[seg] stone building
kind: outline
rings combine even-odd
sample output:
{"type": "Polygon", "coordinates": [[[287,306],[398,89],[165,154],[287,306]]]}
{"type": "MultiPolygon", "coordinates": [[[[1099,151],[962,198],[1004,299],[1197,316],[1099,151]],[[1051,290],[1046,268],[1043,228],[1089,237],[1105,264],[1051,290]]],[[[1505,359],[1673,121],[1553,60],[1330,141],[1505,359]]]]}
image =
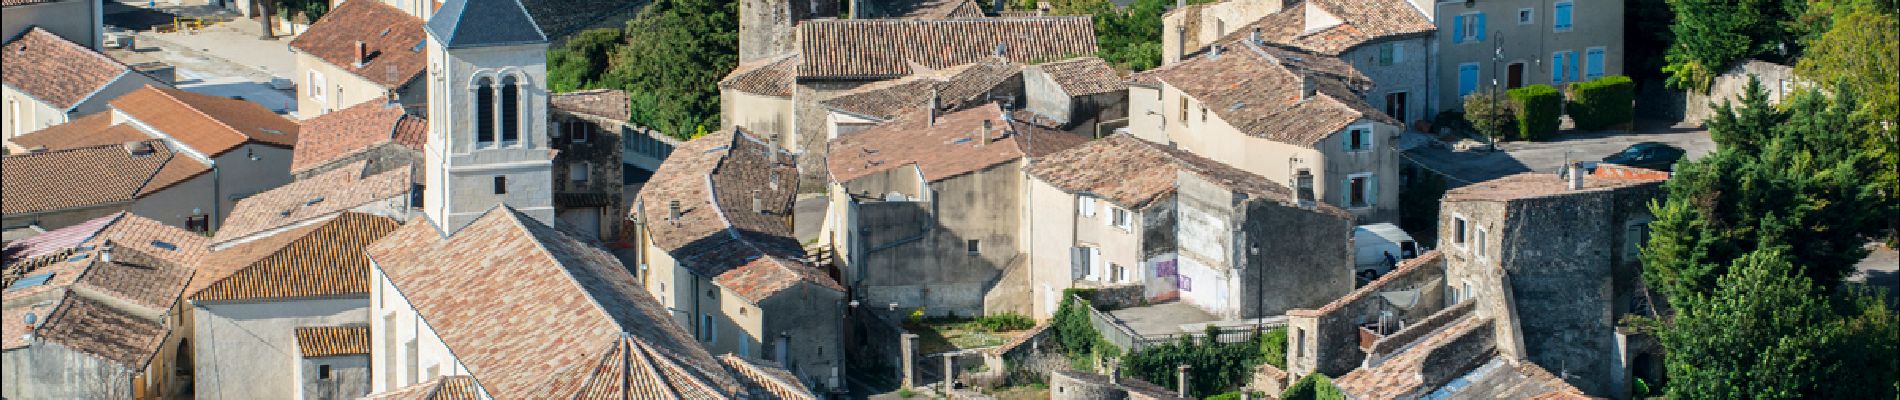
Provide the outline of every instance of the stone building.
{"type": "Polygon", "coordinates": [[[835,97],[819,103],[827,110],[825,132],[828,141],[896,119],[900,115],[934,107],[941,114],[994,103],[1003,103],[1006,110],[1020,107],[1015,104],[1024,100],[1023,66],[1006,60],[994,58],[869,84],[838,93],[835,97]]]}
{"type": "Polygon", "coordinates": [[[48,127],[63,124],[84,116],[110,110],[109,102],[116,97],[148,85],[165,85],[169,84],[93,50],[86,40],[64,37],[36,26],[17,33],[12,31],[11,23],[19,9],[45,7],[84,6],[92,1],[66,1],[29,2],[24,6],[6,5],[8,25],[5,45],[0,47],[0,68],[4,68],[0,80],[0,99],[6,104],[0,110],[0,139],[4,139],[9,153],[26,152],[32,145],[14,144],[13,138],[48,127]]]}
{"type": "Polygon", "coordinates": [[[639,285],[668,310],[675,327],[684,327],[699,344],[714,352],[776,361],[806,386],[819,391],[843,390],[845,290],[832,273],[811,264],[800,242],[791,235],[796,171],[794,156],[744,130],[735,128],[686,142],[666,162],[637,196],[632,217],[639,285]]]}
{"type": "Polygon", "coordinates": [[[1121,120],[1124,125],[1128,110],[1128,91],[1124,78],[1108,63],[1098,57],[1078,57],[1070,59],[1029,66],[1023,72],[1025,110],[1049,121],[1061,129],[1091,137],[1105,137],[1110,133],[1104,128],[1116,125],[1114,121],[1121,120]]]}
{"type": "Polygon", "coordinates": [[[1162,400],[1185,399],[1176,392],[1132,377],[1120,377],[1118,373],[1112,372],[1108,375],[1101,375],[1071,370],[1051,371],[1049,386],[1050,400],[1162,400]]]}
{"type": "Polygon", "coordinates": [[[866,304],[923,309],[927,315],[980,315],[1006,311],[1025,313],[1028,293],[1010,288],[1025,283],[1028,270],[1023,232],[1025,168],[1031,159],[1078,145],[1087,138],[1013,120],[996,104],[940,115],[933,110],[919,110],[882,125],[836,139],[829,144],[836,157],[830,158],[831,202],[821,240],[829,242],[843,268],[844,282],[855,288],[866,304]]]}
{"type": "Polygon", "coordinates": [[[425,36],[423,19],[380,1],[340,3],[288,44],[297,57],[295,79],[300,79],[296,94],[298,115],[307,119],[370,101],[396,102],[420,115],[419,108],[427,105],[428,81],[422,78],[427,66],[427,54],[423,53],[425,36]]]}
{"type": "Polygon", "coordinates": [[[344,390],[329,398],[348,398],[368,393],[366,380],[345,384],[333,375],[328,382],[321,379],[323,364],[335,369],[332,374],[352,374],[342,369],[363,368],[339,359],[332,362],[311,361],[301,352],[283,350],[300,348],[299,329],[364,324],[369,323],[369,261],[362,249],[400,227],[398,220],[383,216],[348,212],[301,226],[218,250],[207,255],[186,294],[190,300],[196,381],[194,387],[197,398],[299,398],[307,391],[322,392],[322,387],[335,384],[334,390],[344,390]],[[318,371],[301,371],[304,363],[311,362],[318,371]]]}
{"type": "MultiPolygon", "coordinates": [[[[622,218],[628,211],[624,201],[623,158],[631,146],[622,146],[629,141],[651,142],[650,131],[636,130],[627,122],[629,111],[628,97],[624,91],[603,89],[555,94],[550,99],[549,123],[552,146],[558,154],[551,170],[553,176],[554,202],[562,225],[603,241],[617,240],[622,218]]],[[[649,147],[640,152],[632,152],[636,162],[654,157],[649,147]]],[[[657,163],[653,163],[650,170],[657,169],[657,163]]]]}
{"type": "Polygon", "coordinates": [[[191,266],[176,262],[175,245],[167,242],[137,243],[122,247],[108,238],[11,267],[29,269],[5,278],[4,343],[1,393],[8,398],[173,398],[186,383],[180,375],[177,353],[182,338],[174,332],[182,324],[179,294],[194,274],[191,266]]]}
{"type": "Polygon", "coordinates": [[[1163,15],[1162,40],[1162,65],[1171,64],[1186,58],[1229,34],[1240,31],[1246,26],[1271,14],[1279,13],[1284,10],[1296,10],[1301,8],[1296,0],[1230,0],[1193,4],[1178,0],[1175,7],[1170,9],[1163,15]]]}
{"type": "Polygon", "coordinates": [[[1019,18],[814,20],[796,25],[790,46],[766,58],[772,61],[744,62],[723,80],[721,88],[743,91],[751,95],[722,97],[722,125],[742,127],[773,142],[792,144],[786,148],[799,154],[802,191],[821,191],[825,186],[828,111],[822,102],[867,84],[997,58],[1017,63],[1093,55],[1097,49],[1092,20],[1088,17],[1031,17],[1019,18]]]}
{"type": "Polygon", "coordinates": [[[837,17],[842,7],[839,0],[744,0],[739,2],[739,61],[743,63],[775,56],[795,51],[797,27],[803,22],[811,20],[837,17]]]}
{"type": "Polygon", "coordinates": [[[1632,374],[1642,373],[1655,382],[1659,359],[1633,348],[1653,338],[1621,328],[1618,321],[1625,315],[1649,315],[1656,305],[1640,278],[1639,247],[1647,239],[1650,216],[1647,204],[1661,195],[1660,187],[1667,174],[1606,164],[1590,176],[1567,181],[1551,174],[1519,174],[1449,190],[1441,205],[1439,236],[1443,241],[1449,299],[1477,299],[1477,314],[1498,319],[1499,352],[1526,359],[1560,374],[1588,394],[1626,398],[1632,374]]]}
{"type": "Polygon", "coordinates": [[[1397,220],[1399,156],[1393,145],[1402,124],[1361,99],[1372,82],[1343,60],[1244,38],[1215,45],[1185,60],[1137,74],[1129,90],[1129,131],[1139,138],[1176,147],[1241,169],[1289,187],[1306,180],[1318,200],[1350,211],[1360,224],[1397,220]]]}
{"type": "Polygon", "coordinates": [[[775,398],[753,388],[774,387],[794,398],[814,397],[803,385],[776,378],[790,373],[754,362],[751,373],[734,372],[698,344],[693,336],[670,320],[667,309],[642,290],[640,281],[597,241],[568,233],[505,205],[498,206],[449,236],[431,220],[415,220],[367,249],[371,262],[370,340],[372,396],[395,397],[447,392],[474,398],[607,397],[646,398],[775,398]],[[772,377],[768,383],[751,381],[757,377],[772,377]]]}
{"type": "Polygon", "coordinates": [[[1030,177],[1027,197],[1026,256],[1030,259],[1036,304],[1033,315],[1040,319],[1052,315],[1061,299],[1062,290],[1074,287],[1139,286],[1142,299],[1158,302],[1178,300],[1196,306],[1223,321],[1279,315],[1291,308],[1318,306],[1352,290],[1350,239],[1352,215],[1337,207],[1300,198],[1291,190],[1265,178],[1183,151],[1120,134],[1043,157],[1026,170],[1030,177]]]}
{"type": "Polygon", "coordinates": [[[1334,382],[1351,395],[1369,398],[1415,398],[1447,395],[1522,398],[1549,392],[1627,398],[1633,376],[1654,381],[1662,376],[1655,339],[1617,325],[1625,315],[1652,315],[1656,305],[1641,282],[1636,250],[1647,234],[1647,203],[1657,197],[1667,173],[1605,164],[1590,176],[1567,180],[1551,174],[1520,174],[1453,189],[1442,200],[1439,226],[1443,247],[1401,264],[1393,272],[1320,308],[1289,311],[1288,371],[1292,379],[1316,373],[1341,377],[1334,382]]]}

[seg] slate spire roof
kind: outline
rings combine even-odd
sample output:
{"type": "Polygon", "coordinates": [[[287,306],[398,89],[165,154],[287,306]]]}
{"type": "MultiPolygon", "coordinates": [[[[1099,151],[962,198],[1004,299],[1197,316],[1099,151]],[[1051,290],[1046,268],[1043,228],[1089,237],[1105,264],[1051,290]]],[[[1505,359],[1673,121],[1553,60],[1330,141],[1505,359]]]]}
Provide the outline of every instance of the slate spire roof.
{"type": "Polygon", "coordinates": [[[547,43],[547,38],[535,20],[518,0],[450,0],[442,5],[426,24],[426,30],[448,48],[460,48],[539,43],[547,43]]]}

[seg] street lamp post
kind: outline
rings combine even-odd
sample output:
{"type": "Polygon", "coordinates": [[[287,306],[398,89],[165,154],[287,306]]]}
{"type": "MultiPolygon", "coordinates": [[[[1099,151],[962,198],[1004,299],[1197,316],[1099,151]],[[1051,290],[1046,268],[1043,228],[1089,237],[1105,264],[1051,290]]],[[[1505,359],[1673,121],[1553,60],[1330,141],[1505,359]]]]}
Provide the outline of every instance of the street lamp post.
{"type": "MultiPolygon", "coordinates": [[[[1504,60],[1504,56],[1502,52],[1502,45],[1504,38],[1502,34],[1502,30],[1497,30],[1492,36],[1498,38],[1494,42],[1493,67],[1491,106],[1491,111],[1494,113],[1498,111],[1497,104],[1501,95],[1499,91],[1500,86],[1499,77],[1501,75],[1500,64],[1504,60]]],[[[1487,139],[1489,150],[1493,152],[1497,151],[1496,143],[1499,133],[1494,130],[1499,127],[1493,123],[1493,130],[1487,139]]]]}

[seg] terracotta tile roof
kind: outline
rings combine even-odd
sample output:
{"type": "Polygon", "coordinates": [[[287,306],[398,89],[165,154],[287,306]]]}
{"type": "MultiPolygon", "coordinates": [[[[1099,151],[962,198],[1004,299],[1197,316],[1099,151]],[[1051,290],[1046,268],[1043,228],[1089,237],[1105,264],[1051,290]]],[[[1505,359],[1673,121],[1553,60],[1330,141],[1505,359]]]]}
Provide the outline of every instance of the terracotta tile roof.
{"type": "Polygon", "coordinates": [[[1078,57],[1065,60],[1035,65],[1029,68],[1045,71],[1069,96],[1081,96],[1120,91],[1128,89],[1125,80],[1117,71],[1105,61],[1097,57],[1078,57]]]}
{"type": "Polygon", "coordinates": [[[1435,25],[1413,6],[1404,0],[1309,0],[1286,7],[1281,11],[1270,14],[1217,40],[1223,43],[1239,41],[1250,37],[1255,29],[1259,29],[1262,41],[1291,46],[1322,55],[1336,56],[1363,44],[1391,38],[1420,36],[1435,31],[1435,25]],[[1339,23],[1310,32],[1306,31],[1306,3],[1338,18],[1339,23]]]}
{"type": "Polygon", "coordinates": [[[549,99],[550,106],[553,110],[575,114],[588,115],[615,121],[628,121],[630,117],[630,101],[628,93],[623,90],[607,89],[594,89],[554,94],[549,99]]]}
{"type": "Polygon", "coordinates": [[[0,79],[4,84],[63,111],[71,109],[119,78],[131,72],[129,67],[104,55],[37,27],[33,27],[17,38],[3,46],[4,57],[0,57],[0,79]]]}
{"type": "Polygon", "coordinates": [[[350,212],[345,212],[250,264],[225,276],[207,274],[205,280],[214,280],[202,289],[194,292],[190,298],[199,301],[235,301],[313,297],[368,295],[369,260],[363,253],[364,247],[388,234],[400,225],[396,220],[386,217],[350,212]]]}
{"type": "MultiPolygon", "coordinates": [[[[36,338],[60,344],[64,347],[101,358],[137,370],[142,369],[158,351],[170,331],[161,321],[149,319],[113,307],[102,301],[69,293],[52,314],[40,316],[45,321],[34,331],[36,338]]],[[[20,332],[10,326],[7,332],[20,332]]],[[[8,321],[9,326],[16,322],[8,321]]]]}
{"type": "Polygon", "coordinates": [[[1595,175],[1586,175],[1584,179],[1584,188],[1579,190],[1569,190],[1566,181],[1555,174],[1526,172],[1459,187],[1448,190],[1444,196],[1442,201],[1505,201],[1558,196],[1582,193],[1591,193],[1650,184],[1658,184],[1664,180],[1644,174],[1637,174],[1625,179],[1618,174],[1606,172],[1610,177],[1595,175]]]}
{"type": "Polygon", "coordinates": [[[197,264],[197,272],[184,292],[184,297],[191,298],[214,283],[228,277],[268,256],[275,254],[295,240],[305,237],[313,231],[327,225],[321,224],[314,224],[294,228],[271,235],[244,242],[233,246],[212,251],[204,255],[203,261],[197,264]]]}
{"type": "Polygon", "coordinates": [[[61,1],[63,0],[5,0],[0,2],[0,6],[4,6],[9,7],[16,6],[31,5],[47,3],[52,3],[61,1]]]}
{"type": "Polygon", "coordinates": [[[195,267],[209,252],[209,237],[136,214],[121,212],[117,220],[86,241],[86,245],[100,245],[106,240],[112,240],[118,248],[139,251],[151,257],[182,266],[195,267]]]}
{"type": "Polygon", "coordinates": [[[796,70],[801,63],[801,58],[796,54],[787,54],[779,56],[763,58],[740,64],[717,84],[722,89],[730,89],[757,95],[783,97],[790,97],[795,84],[796,70]]]}
{"type": "Polygon", "coordinates": [[[798,69],[799,78],[842,79],[878,79],[899,77],[916,72],[917,66],[935,69],[974,62],[1000,54],[1007,60],[1020,63],[1092,55],[1097,51],[1093,22],[1089,16],[1071,17],[995,18],[934,20],[911,19],[891,20],[814,20],[799,24],[797,35],[803,60],[798,69]]]}
{"type": "Polygon", "coordinates": [[[319,59],[332,66],[387,88],[401,87],[421,75],[426,66],[427,58],[422,49],[426,37],[423,20],[379,0],[355,4],[344,3],[332,9],[289,44],[295,50],[319,59]],[[358,65],[356,54],[358,41],[363,43],[367,62],[358,65]]]}
{"type": "Polygon", "coordinates": [[[775,363],[768,361],[747,359],[730,353],[719,356],[719,360],[751,389],[755,398],[768,399],[799,400],[797,399],[818,400],[817,396],[808,389],[792,374],[775,363]]]}
{"type": "Polygon", "coordinates": [[[1614,164],[1602,163],[1588,176],[1607,179],[1617,179],[1639,181],[1656,181],[1667,180],[1672,175],[1668,172],[1637,167],[1614,164]]]}
{"type": "Polygon", "coordinates": [[[1310,148],[1356,121],[1368,120],[1395,125],[1401,124],[1361,100],[1358,93],[1370,87],[1371,81],[1347,64],[1335,58],[1272,46],[1257,46],[1244,42],[1224,43],[1218,55],[1211,51],[1200,53],[1173,64],[1138,74],[1138,79],[1152,79],[1182,90],[1228,124],[1248,135],[1310,148]],[[1312,96],[1302,100],[1302,76],[1312,81],[1316,90],[1312,96]]]}
{"type": "Polygon", "coordinates": [[[1383,399],[1420,397],[1444,382],[1427,382],[1421,371],[1427,368],[1466,368],[1465,360],[1451,360],[1433,356],[1437,349],[1473,334],[1488,335],[1492,329],[1492,320],[1474,314],[1467,315],[1443,328],[1419,339],[1412,345],[1375,366],[1358,368],[1334,380],[1334,384],[1343,392],[1355,398],[1368,398],[1383,399]],[[1435,362],[1428,366],[1428,359],[1435,362]]]}
{"type": "Polygon", "coordinates": [[[984,18],[985,14],[982,6],[971,0],[915,0],[902,4],[880,4],[872,5],[880,9],[874,11],[870,18],[942,19],[953,19],[984,18]]]}
{"type": "Polygon", "coordinates": [[[370,337],[367,325],[352,325],[350,326],[303,327],[295,328],[294,333],[302,357],[323,357],[349,355],[370,355],[370,337]]]}
{"type": "Polygon", "coordinates": [[[896,120],[830,141],[828,161],[830,175],[834,182],[846,182],[873,174],[913,165],[918,168],[926,181],[934,182],[1023,158],[1025,153],[1017,140],[1009,140],[1012,123],[997,105],[990,104],[939,116],[933,125],[927,125],[928,114],[921,112],[908,113],[896,120]],[[980,143],[985,122],[992,127],[989,143],[980,143]]]}
{"type": "Polygon", "coordinates": [[[489,395],[500,398],[566,397],[604,390],[603,385],[639,390],[702,391],[724,397],[744,389],[655,302],[616,258],[592,243],[559,231],[502,205],[492,210],[446,239],[432,222],[417,219],[366,249],[373,261],[477,379],[489,395]],[[645,370],[658,369],[672,372],[660,375],[628,372],[629,365],[645,370]]]}
{"type": "Polygon", "coordinates": [[[42,147],[46,150],[60,150],[122,143],[151,139],[145,133],[130,125],[111,123],[112,117],[111,113],[101,112],[74,119],[66,123],[52,126],[10,139],[13,143],[23,148],[42,147]]]}
{"type": "MultiPolygon", "coordinates": [[[[1192,174],[1229,190],[1289,204],[1293,201],[1290,189],[1261,176],[1181,150],[1168,148],[1125,134],[1118,134],[1045,157],[1029,167],[1027,172],[1033,177],[1066,192],[1090,194],[1124,207],[1139,209],[1174,192],[1178,186],[1178,173],[1192,174]]],[[[1315,207],[1325,213],[1347,217],[1351,214],[1328,205],[1320,204],[1315,207]]]]}
{"type": "Polygon", "coordinates": [[[1442,254],[1435,250],[1430,250],[1415,258],[1401,262],[1388,273],[1369,283],[1316,309],[1296,309],[1288,310],[1287,315],[1311,317],[1333,313],[1365,297],[1378,292],[1389,282],[1397,280],[1399,276],[1408,276],[1412,271],[1419,270],[1423,266],[1442,267],[1442,254]]]}
{"type": "MultiPolygon", "coordinates": [[[[786,221],[794,201],[796,168],[792,155],[779,150],[775,161],[765,153],[777,149],[741,129],[735,128],[686,142],[676,149],[639,194],[647,229],[655,245],[681,259],[743,235],[744,239],[761,241],[776,251],[779,244],[790,243],[791,250],[799,248],[786,221]],[[763,212],[752,212],[751,201],[754,191],[758,191],[763,212]],[[672,201],[680,204],[680,218],[676,221],[669,220],[672,201]]],[[[714,271],[705,277],[716,277],[719,271],[714,271]]]]}
{"type": "Polygon", "coordinates": [[[194,273],[189,266],[175,264],[131,247],[119,247],[115,245],[112,251],[112,262],[104,262],[102,250],[91,251],[90,264],[76,284],[98,291],[104,295],[150,309],[151,313],[160,313],[171,308],[180,298],[180,294],[194,273]]]}
{"type": "Polygon", "coordinates": [[[223,225],[212,240],[215,246],[224,247],[231,243],[271,230],[328,217],[357,207],[394,198],[406,202],[412,188],[410,168],[396,168],[372,176],[362,176],[367,161],[358,161],[349,165],[250,196],[238,202],[225,219],[223,225]]]}
{"type": "Polygon", "coordinates": [[[843,287],[815,267],[797,260],[805,254],[787,224],[796,191],[792,180],[796,173],[795,162],[789,154],[771,158],[766,152],[780,150],[736,128],[688,142],[675,151],[640,194],[645,226],[655,245],[665,251],[687,269],[755,303],[802,282],[841,291],[843,287]],[[671,203],[677,201],[682,213],[678,221],[671,220],[671,203]],[[754,195],[760,199],[758,212],[751,209],[754,195]]]}
{"type": "Polygon", "coordinates": [[[933,94],[937,96],[940,110],[955,110],[990,101],[986,94],[999,85],[1020,74],[1023,69],[1021,65],[992,58],[977,62],[922,72],[901,78],[868,84],[846,91],[819,103],[831,110],[884,121],[894,119],[899,115],[921,109],[927,105],[933,94]]]}
{"type": "Polygon", "coordinates": [[[389,400],[481,400],[474,378],[466,375],[455,376],[437,377],[423,382],[393,390],[369,395],[366,399],[389,400]]]}
{"type": "Polygon", "coordinates": [[[419,117],[406,115],[401,106],[379,98],[304,120],[293,151],[293,159],[289,169],[293,174],[326,165],[336,160],[368,150],[380,144],[397,142],[421,152],[421,140],[405,144],[409,139],[397,140],[400,135],[415,135],[418,139],[426,137],[426,121],[419,117]],[[422,129],[416,133],[403,132],[397,128],[415,129],[418,125],[422,129]],[[401,123],[406,120],[415,120],[413,124],[406,126],[401,123]]]}
{"type": "Polygon", "coordinates": [[[133,155],[125,145],[106,145],[10,156],[4,158],[0,182],[4,187],[3,212],[9,215],[50,211],[127,202],[189,177],[208,167],[192,158],[176,154],[161,140],[142,141],[153,149],[148,155],[133,155]]]}
{"type": "Polygon", "coordinates": [[[262,106],[252,102],[183,91],[146,86],[110,101],[113,108],[167,135],[209,157],[215,157],[246,143],[255,142],[290,148],[297,142],[298,124],[275,114],[262,106]]]}

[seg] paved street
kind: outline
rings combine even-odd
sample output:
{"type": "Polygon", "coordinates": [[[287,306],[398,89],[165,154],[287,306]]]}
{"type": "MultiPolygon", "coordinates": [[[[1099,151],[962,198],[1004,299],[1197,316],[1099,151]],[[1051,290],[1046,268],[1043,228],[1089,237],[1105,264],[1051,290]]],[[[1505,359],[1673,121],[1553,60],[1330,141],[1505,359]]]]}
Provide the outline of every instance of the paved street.
{"type": "Polygon", "coordinates": [[[1499,144],[1501,152],[1473,151],[1455,151],[1441,147],[1423,147],[1406,152],[1405,156],[1430,168],[1453,176],[1451,186],[1459,186],[1523,172],[1555,172],[1568,161],[1595,161],[1621,150],[1634,143],[1650,141],[1666,143],[1686,149],[1688,159],[1698,158],[1713,151],[1715,146],[1703,127],[1684,125],[1671,126],[1652,121],[1637,121],[1637,131],[1631,133],[1611,132],[1583,132],[1568,130],[1559,133],[1558,140],[1543,142],[1506,142],[1499,144]]]}
{"type": "MultiPolygon", "coordinates": [[[[257,37],[259,26],[255,21],[240,19],[219,24],[193,32],[162,33],[138,31],[132,49],[107,49],[106,54],[125,63],[132,64],[156,61],[175,66],[176,86],[185,91],[250,100],[279,113],[295,114],[294,92],[272,89],[268,84],[273,77],[290,77],[295,75],[295,58],[288,48],[289,37],[263,41],[257,37]]],[[[155,10],[128,6],[115,2],[106,2],[106,24],[128,28],[147,27],[157,21],[169,21],[171,11],[185,15],[203,14],[206,10],[188,9],[165,9],[155,10]]]]}

